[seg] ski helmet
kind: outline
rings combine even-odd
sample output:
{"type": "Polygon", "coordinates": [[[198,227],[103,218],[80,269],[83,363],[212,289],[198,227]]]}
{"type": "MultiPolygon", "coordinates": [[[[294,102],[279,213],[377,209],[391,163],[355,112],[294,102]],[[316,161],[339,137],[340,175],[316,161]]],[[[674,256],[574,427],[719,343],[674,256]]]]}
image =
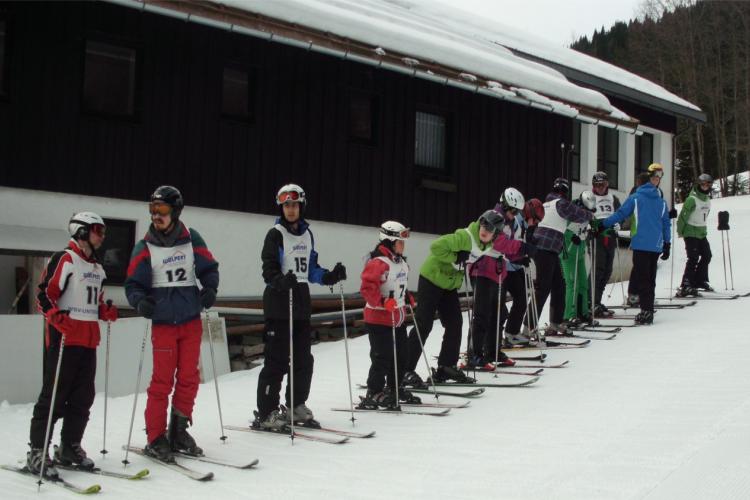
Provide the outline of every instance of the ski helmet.
{"type": "Polygon", "coordinates": [[[606,183],[604,182],[608,182],[608,177],[606,173],[602,171],[597,171],[592,177],[592,185],[606,183]]]}
{"type": "Polygon", "coordinates": [[[713,179],[712,176],[706,173],[702,173],[698,178],[698,182],[701,183],[713,183],[713,179]]]}
{"type": "Polygon", "coordinates": [[[570,189],[570,185],[568,180],[560,177],[556,179],[553,183],[553,188],[552,186],[553,191],[565,195],[567,195],[570,189]]]}
{"type": "Polygon", "coordinates": [[[583,191],[580,195],[579,200],[580,198],[581,205],[590,211],[595,211],[596,203],[596,198],[593,192],[589,191],[583,191]]]}
{"type": "Polygon", "coordinates": [[[650,164],[647,170],[650,178],[656,176],[660,178],[663,176],[664,172],[662,164],[658,163],[654,163],[650,164]]]}
{"type": "Polygon", "coordinates": [[[296,202],[300,203],[301,207],[306,205],[306,199],[304,190],[299,185],[293,184],[286,184],[279,189],[276,196],[276,201],[277,205],[282,205],[287,202],[296,202]]]}
{"type": "Polygon", "coordinates": [[[380,241],[388,240],[394,242],[398,240],[404,241],[410,237],[410,229],[398,222],[394,221],[387,221],[382,223],[379,229],[379,237],[380,241]]]}
{"type": "Polygon", "coordinates": [[[168,185],[158,186],[150,198],[151,203],[159,202],[167,204],[171,207],[171,216],[173,220],[178,220],[184,205],[184,201],[181,193],[176,187],[168,185]]]}
{"type": "Polygon", "coordinates": [[[523,196],[520,191],[513,187],[509,187],[504,190],[500,197],[499,202],[503,209],[504,210],[514,210],[518,211],[523,210],[525,201],[523,196]]]}
{"type": "Polygon", "coordinates": [[[493,233],[493,236],[497,236],[502,230],[505,224],[504,219],[500,214],[493,210],[487,210],[479,217],[478,221],[481,227],[493,233]]]}
{"type": "Polygon", "coordinates": [[[532,198],[525,203],[523,214],[526,221],[533,219],[540,221],[544,218],[545,212],[544,207],[541,201],[536,198],[532,198]]]}
{"type": "Polygon", "coordinates": [[[103,228],[106,226],[102,218],[96,213],[88,211],[85,211],[74,214],[69,221],[68,228],[70,236],[74,239],[88,241],[91,230],[93,226],[100,226],[103,228]]]}

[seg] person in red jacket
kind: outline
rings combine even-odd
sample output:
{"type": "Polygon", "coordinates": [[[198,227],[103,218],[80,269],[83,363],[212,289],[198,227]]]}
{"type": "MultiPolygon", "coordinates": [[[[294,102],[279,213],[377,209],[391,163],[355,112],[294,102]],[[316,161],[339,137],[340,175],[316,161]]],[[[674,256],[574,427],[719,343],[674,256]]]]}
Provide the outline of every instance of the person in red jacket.
{"type": "Polygon", "coordinates": [[[60,463],[90,469],[95,465],[82,448],[81,443],[95,395],[96,351],[100,339],[99,320],[112,321],[117,320],[117,309],[103,302],[102,284],[107,275],[97,259],[96,250],[103,244],[106,229],[102,217],[92,212],[79,212],[70,219],[68,227],[71,238],[66,249],[52,255],[41,276],[38,297],[38,307],[45,317],[45,352],[42,390],[34,407],[30,428],[30,450],[27,454],[27,468],[38,475],[44,461],[45,475],[52,477],[57,476],[57,471],[49,457],[45,438],[51,405],[53,407],[50,437],[55,423],[59,418],[63,419],[59,446],[54,457],[60,463]],[[62,356],[54,404],[52,398],[58,360],[62,356]]]}
{"type": "Polygon", "coordinates": [[[386,221],[380,227],[379,237],[380,241],[372,252],[361,275],[360,293],[366,302],[364,313],[365,327],[369,336],[371,365],[367,381],[368,392],[357,407],[361,409],[397,409],[399,402],[410,403],[421,403],[420,399],[404,389],[398,391],[399,401],[396,400],[395,388],[401,384],[403,378],[407,345],[406,340],[406,320],[407,299],[413,308],[414,300],[411,293],[407,291],[409,267],[403,254],[406,240],[409,236],[409,229],[395,221],[386,221]],[[393,329],[395,329],[397,366],[394,371],[394,358],[393,329]]]}

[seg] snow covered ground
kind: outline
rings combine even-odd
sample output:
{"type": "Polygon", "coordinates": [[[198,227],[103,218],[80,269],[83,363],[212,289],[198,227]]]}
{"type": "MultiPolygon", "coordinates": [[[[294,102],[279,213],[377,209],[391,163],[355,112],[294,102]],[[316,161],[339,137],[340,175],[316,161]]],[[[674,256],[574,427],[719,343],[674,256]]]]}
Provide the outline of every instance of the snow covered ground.
{"type": "MultiPolygon", "coordinates": [[[[151,477],[139,483],[67,472],[66,477],[80,484],[101,483],[103,498],[121,499],[176,498],[228,499],[237,498],[462,498],[493,497],[512,499],[685,499],[750,498],[750,397],[747,353],[750,349],[747,320],[750,297],[730,301],[705,301],[683,310],[659,310],[653,326],[627,329],[611,341],[595,341],[586,349],[550,351],[549,362],[571,360],[568,368],[546,370],[540,381],[530,388],[490,389],[465,409],[454,410],[446,417],[358,414],[356,430],[377,430],[377,437],[337,446],[285,439],[277,436],[230,432],[227,444],[221,444],[213,383],[200,387],[193,433],[208,454],[239,461],[258,456],[261,462],[256,470],[240,471],[190,462],[197,469],[215,471],[215,480],[200,484],[131,454],[132,469],[151,468],[151,477]]],[[[340,342],[315,346],[316,369],[309,404],[327,427],[351,428],[348,414],[329,411],[332,406],[348,406],[344,345],[340,342]]],[[[750,248],[750,197],[714,200],[710,235],[714,256],[711,268],[712,283],[720,291],[724,286],[720,239],[715,222],[717,210],[730,210],[735,289],[750,291],[750,270],[742,265],[750,248]]],[[[107,444],[111,454],[101,460],[103,400],[98,394],[84,444],[101,466],[120,470],[133,396],[110,399],[107,444]]],[[[220,381],[225,424],[245,425],[254,407],[258,369],[226,375],[220,381]]],[[[12,405],[0,404],[0,463],[13,463],[25,456],[31,405],[12,405]]],[[[29,498],[36,495],[36,484],[28,478],[0,470],[1,499],[29,498]]],[[[353,381],[364,381],[369,364],[367,338],[361,337],[351,342],[353,381]]],[[[660,263],[657,296],[668,294],[671,262],[660,263]]],[[[146,395],[140,394],[134,443],[144,444],[142,413],[146,395]]],[[[72,498],[76,495],[47,484],[39,496],[46,498],[72,498]]],[[[680,240],[675,245],[675,281],[680,280],[685,248],[680,240]]],[[[438,322],[427,344],[430,354],[438,353],[441,329],[438,322]]],[[[609,303],[620,302],[620,285],[616,284],[609,303]]],[[[516,380],[513,375],[500,375],[498,380],[516,380]]],[[[492,374],[479,374],[484,379],[494,379],[492,374]]]]}

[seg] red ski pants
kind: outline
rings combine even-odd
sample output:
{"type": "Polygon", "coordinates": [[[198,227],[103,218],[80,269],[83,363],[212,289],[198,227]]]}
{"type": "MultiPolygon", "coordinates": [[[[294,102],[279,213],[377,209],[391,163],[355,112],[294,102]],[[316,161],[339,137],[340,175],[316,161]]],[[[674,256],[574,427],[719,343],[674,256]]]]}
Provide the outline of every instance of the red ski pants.
{"type": "Polygon", "coordinates": [[[151,382],[147,391],[148,396],[145,412],[147,438],[149,443],[167,431],[167,411],[169,404],[169,396],[172,392],[172,406],[192,421],[192,412],[200,380],[198,367],[202,333],[201,319],[197,318],[181,325],[152,325],[153,367],[151,382]]]}

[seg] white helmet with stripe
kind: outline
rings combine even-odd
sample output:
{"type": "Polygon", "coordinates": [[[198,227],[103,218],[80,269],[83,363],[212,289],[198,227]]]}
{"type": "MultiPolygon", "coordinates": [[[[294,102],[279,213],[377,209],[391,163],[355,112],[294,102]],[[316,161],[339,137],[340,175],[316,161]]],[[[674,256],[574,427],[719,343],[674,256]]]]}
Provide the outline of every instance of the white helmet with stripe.
{"type": "Polygon", "coordinates": [[[71,218],[68,225],[68,230],[71,237],[75,239],[79,239],[88,240],[88,237],[91,226],[96,225],[106,226],[101,216],[93,212],[87,211],[74,214],[71,218]]]}
{"type": "Polygon", "coordinates": [[[395,241],[399,240],[404,241],[410,237],[410,230],[401,223],[394,221],[386,221],[380,225],[379,237],[380,241],[386,240],[395,241]]]}

